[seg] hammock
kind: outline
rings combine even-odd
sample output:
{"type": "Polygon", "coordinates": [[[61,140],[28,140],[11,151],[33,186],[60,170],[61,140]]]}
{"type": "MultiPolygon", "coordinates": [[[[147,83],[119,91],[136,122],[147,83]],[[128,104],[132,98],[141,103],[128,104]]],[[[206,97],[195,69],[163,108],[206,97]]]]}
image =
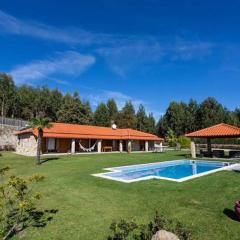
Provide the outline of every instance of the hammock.
{"type": "Polygon", "coordinates": [[[84,148],[86,147],[82,146],[80,142],[79,141],[79,146],[82,150],[86,152],[90,152],[93,151],[97,143],[97,141],[96,141],[93,146],[89,148],[84,148]]]}

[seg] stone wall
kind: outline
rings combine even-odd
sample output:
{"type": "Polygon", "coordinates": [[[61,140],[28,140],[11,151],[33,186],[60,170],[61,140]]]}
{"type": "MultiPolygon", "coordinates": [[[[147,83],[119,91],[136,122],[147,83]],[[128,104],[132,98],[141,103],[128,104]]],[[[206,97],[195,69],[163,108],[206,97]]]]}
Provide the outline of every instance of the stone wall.
{"type": "Polygon", "coordinates": [[[18,127],[14,126],[2,125],[0,127],[0,150],[14,150],[16,149],[17,137],[15,134],[16,130],[17,132],[18,127]]]}
{"type": "Polygon", "coordinates": [[[29,156],[35,156],[37,151],[37,140],[34,135],[30,134],[22,134],[24,135],[19,135],[18,138],[16,146],[16,153],[19,154],[29,156]]]}

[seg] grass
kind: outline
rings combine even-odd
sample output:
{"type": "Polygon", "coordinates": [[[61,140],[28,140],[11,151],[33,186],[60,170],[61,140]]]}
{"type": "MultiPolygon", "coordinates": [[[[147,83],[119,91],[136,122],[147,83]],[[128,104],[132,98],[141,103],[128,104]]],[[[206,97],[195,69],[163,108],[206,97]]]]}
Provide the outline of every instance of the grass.
{"type": "Polygon", "coordinates": [[[224,171],[181,183],[170,182],[161,180],[150,180],[127,184],[91,176],[91,174],[103,172],[102,168],[126,165],[186,158],[184,152],[169,152],[162,154],[145,153],[141,154],[110,154],[65,156],[49,159],[40,166],[34,166],[34,158],[20,156],[10,153],[2,153],[0,160],[0,167],[10,166],[14,173],[27,176],[37,172],[46,176],[45,182],[39,184],[37,188],[44,195],[39,205],[43,209],[58,209],[58,213],[54,215],[53,220],[48,223],[46,227],[40,228],[29,228],[21,234],[21,239],[65,239],[81,239],[85,240],[98,239],[105,239],[109,232],[109,226],[112,220],[127,219],[134,219],[139,223],[147,223],[153,216],[156,209],[168,218],[174,220],[178,220],[192,230],[192,239],[220,240],[233,239],[239,239],[240,233],[240,223],[231,219],[224,212],[231,212],[235,201],[240,198],[240,173],[224,171]]]}

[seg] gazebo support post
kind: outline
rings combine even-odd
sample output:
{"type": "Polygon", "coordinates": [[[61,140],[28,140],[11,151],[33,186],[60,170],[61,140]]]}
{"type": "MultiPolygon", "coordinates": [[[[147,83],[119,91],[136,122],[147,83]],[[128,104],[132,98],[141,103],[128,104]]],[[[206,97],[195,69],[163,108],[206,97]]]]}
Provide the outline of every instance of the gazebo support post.
{"type": "Polygon", "coordinates": [[[195,139],[191,139],[191,154],[192,158],[196,158],[196,146],[194,140],[195,139]]]}
{"type": "Polygon", "coordinates": [[[212,151],[211,142],[211,138],[207,138],[207,146],[208,156],[211,157],[212,155],[212,151]]]}

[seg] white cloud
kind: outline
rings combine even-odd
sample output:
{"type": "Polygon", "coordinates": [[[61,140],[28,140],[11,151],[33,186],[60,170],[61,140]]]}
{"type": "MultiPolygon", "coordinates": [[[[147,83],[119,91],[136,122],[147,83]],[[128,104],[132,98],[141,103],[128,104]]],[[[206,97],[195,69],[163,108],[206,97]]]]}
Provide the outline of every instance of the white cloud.
{"type": "Polygon", "coordinates": [[[114,46],[101,48],[97,50],[98,54],[105,58],[107,62],[114,72],[122,76],[123,76],[128,72],[133,70],[140,65],[146,63],[159,61],[164,55],[164,50],[161,46],[159,42],[151,39],[139,39],[135,37],[127,40],[122,39],[119,44],[117,44],[114,46]]]}
{"type": "Polygon", "coordinates": [[[209,43],[205,42],[197,41],[192,41],[176,40],[172,42],[161,41],[157,38],[149,37],[140,38],[135,36],[128,39],[122,39],[115,45],[97,49],[97,53],[104,58],[114,72],[123,77],[131,71],[137,71],[142,66],[149,64],[151,67],[151,64],[161,64],[162,61],[174,62],[175,61],[189,61],[194,59],[198,60],[202,59],[207,56],[210,55],[213,45],[209,43]]]}
{"type": "Polygon", "coordinates": [[[95,61],[95,57],[88,55],[82,55],[77,52],[69,51],[68,52],[62,53],[57,54],[54,58],[52,58],[45,60],[40,60],[29,63],[25,65],[21,65],[17,66],[10,71],[10,75],[12,75],[17,84],[33,82],[45,78],[49,78],[55,74],[78,75],[88,69],[95,61]]]}
{"type": "Polygon", "coordinates": [[[10,34],[33,37],[40,39],[48,40],[70,44],[80,44],[77,46],[90,46],[92,51],[96,53],[104,59],[112,70],[117,74],[123,77],[129,73],[139,71],[145,65],[149,64],[150,68],[152,64],[161,64],[164,60],[168,62],[181,61],[189,61],[195,59],[200,60],[210,55],[213,45],[207,42],[203,42],[198,39],[187,41],[182,38],[174,36],[163,39],[158,36],[140,35],[131,35],[109,34],[90,32],[80,28],[72,27],[58,28],[37,22],[33,21],[23,20],[10,15],[0,10],[0,32],[4,32],[10,34]]]}
{"type": "Polygon", "coordinates": [[[173,47],[172,59],[175,60],[184,60],[186,61],[194,59],[201,59],[204,57],[205,57],[210,54],[212,49],[213,45],[207,42],[196,41],[194,42],[181,40],[176,42],[174,48],[173,47]]]}
{"type": "Polygon", "coordinates": [[[100,43],[103,41],[107,42],[111,41],[110,35],[104,34],[98,33],[100,34],[94,34],[79,28],[72,27],[64,28],[58,28],[37,22],[24,20],[19,19],[0,10],[0,31],[10,34],[26,36],[34,37],[36,38],[71,44],[84,44],[84,45],[100,43]]]}

